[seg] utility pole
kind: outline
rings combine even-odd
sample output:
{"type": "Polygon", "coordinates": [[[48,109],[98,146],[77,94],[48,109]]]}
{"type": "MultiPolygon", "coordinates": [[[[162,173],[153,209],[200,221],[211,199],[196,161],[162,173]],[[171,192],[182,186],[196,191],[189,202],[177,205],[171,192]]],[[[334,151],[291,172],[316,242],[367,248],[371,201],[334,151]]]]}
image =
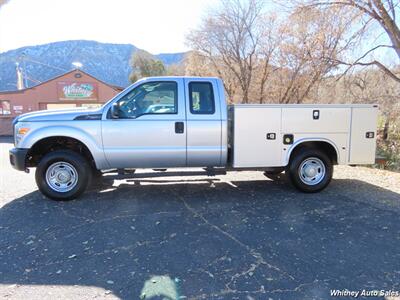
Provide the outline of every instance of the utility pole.
{"type": "Polygon", "coordinates": [[[22,57],[23,66],[23,70],[22,75],[23,73],[24,84],[25,88],[28,88],[28,83],[26,73],[26,63],[25,56],[26,56],[24,52],[23,52],[21,57],[22,57]]]}
{"type": "Polygon", "coordinates": [[[17,89],[20,90],[24,89],[24,85],[23,76],[21,70],[19,66],[19,62],[16,62],[16,66],[17,80],[17,89]]]}

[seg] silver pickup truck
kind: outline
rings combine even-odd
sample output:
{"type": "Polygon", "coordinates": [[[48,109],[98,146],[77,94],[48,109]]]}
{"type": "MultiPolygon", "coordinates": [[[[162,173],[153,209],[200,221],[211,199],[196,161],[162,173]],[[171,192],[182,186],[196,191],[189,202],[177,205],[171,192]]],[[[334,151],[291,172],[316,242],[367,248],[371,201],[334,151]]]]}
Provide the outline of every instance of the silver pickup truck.
{"type": "Polygon", "coordinates": [[[210,170],[262,170],[268,178],[274,178],[283,171],[294,186],[303,192],[316,192],[325,188],[331,180],[334,164],[373,164],[375,156],[377,105],[259,105],[255,104],[227,106],[222,80],[215,78],[178,77],[153,77],[139,80],[97,110],[82,109],[34,112],[22,115],[14,120],[15,149],[10,150],[10,161],[16,170],[26,171],[36,166],[35,178],[40,191],[50,198],[57,200],[67,200],[76,198],[85,191],[93,176],[103,170],[114,169],[200,167],[210,170]]]}

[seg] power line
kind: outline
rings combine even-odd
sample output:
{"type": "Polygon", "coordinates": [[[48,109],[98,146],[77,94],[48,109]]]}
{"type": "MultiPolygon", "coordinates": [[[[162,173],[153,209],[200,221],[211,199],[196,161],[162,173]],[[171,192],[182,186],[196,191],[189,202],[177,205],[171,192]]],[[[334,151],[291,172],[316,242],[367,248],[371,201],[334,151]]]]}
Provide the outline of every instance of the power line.
{"type": "Polygon", "coordinates": [[[64,69],[59,67],[53,66],[49,64],[34,60],[30,58],[28,58],[25,56],[21,59],[24,60],[35,63],[49,67],[55,69],[60,70],[65,72],[69,70],[64,69]]]}
{"type": "Polygon", "coordinates": [[[43,83],[39,80],[35,79],[31,77],[25,72],[25,75],[26,79],[27,79],[37,84],[43,83]]]}
{"type": "Polygon", "coordinates": [[[28,83],[27,80],[28,80],[35,83],[41,83],[41,81],[34,79],[28,75],[26,64],[27,61],[33,63],[34,63],[45,66],[49,68],[55,69],[58,70],[65,72],[69,70],[67,70],[56,66],[50,65],[51,64],[41,62],[31,58],[28,58],[25,53],[21,53],[23,54],[18,58],[17,62],[18,64],[21,60],[22,62],[23,68],[22,72],[25,85],[26,89],[28,87],[28,83]]]}

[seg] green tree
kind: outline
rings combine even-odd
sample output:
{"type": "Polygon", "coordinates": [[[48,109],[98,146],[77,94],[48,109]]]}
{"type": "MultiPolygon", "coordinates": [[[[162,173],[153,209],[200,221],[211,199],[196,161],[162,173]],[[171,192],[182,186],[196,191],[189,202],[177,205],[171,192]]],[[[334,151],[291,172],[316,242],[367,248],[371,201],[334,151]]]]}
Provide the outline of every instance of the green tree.
{"type": "Polygon", "coordinates": [[[129,78],[131,82],[134,82],[141,78],[145,77],[156,76],[161,76],[166,75],[167,71],[162,61],[156,59],[150,54],[141,50],[137,50],[139,51],[134,52],[132,56],[130,64],[133,70],[130,75],[129,78]]]}

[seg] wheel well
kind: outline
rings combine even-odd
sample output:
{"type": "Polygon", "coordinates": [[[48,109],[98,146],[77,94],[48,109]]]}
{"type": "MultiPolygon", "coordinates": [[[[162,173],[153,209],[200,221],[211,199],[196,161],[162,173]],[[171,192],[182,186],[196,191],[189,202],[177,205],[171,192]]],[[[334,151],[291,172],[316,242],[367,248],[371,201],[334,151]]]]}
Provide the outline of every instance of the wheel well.
{"type": "Polygon", "coordinates": [[[91,166],[95,167],[94,159],[90,151],[86,145],[80,141],[76,139],[70,137],[60,136],[55,136],[42,139],[36,142],[30,149],[27,155],[27,167],[36,167],[39,163],[43,156],[50,152],[57,150],[63,150],[68,149],[80,154],[91,164],[91,166]]]}
{"type": "Polygon", "coordinates": [[[328,142],[320,141],[307,141],[309,142],[305,142],[301,143],[295,147],[292,151],[290,155],[290,159],[296,155],[299,152],[305,149],[309,149],[311,148],[320,150],[324,152],[331,160],[333,164],[337,164],[338,162],[338,158],[336,149],[329,143],[328,142]]]}

